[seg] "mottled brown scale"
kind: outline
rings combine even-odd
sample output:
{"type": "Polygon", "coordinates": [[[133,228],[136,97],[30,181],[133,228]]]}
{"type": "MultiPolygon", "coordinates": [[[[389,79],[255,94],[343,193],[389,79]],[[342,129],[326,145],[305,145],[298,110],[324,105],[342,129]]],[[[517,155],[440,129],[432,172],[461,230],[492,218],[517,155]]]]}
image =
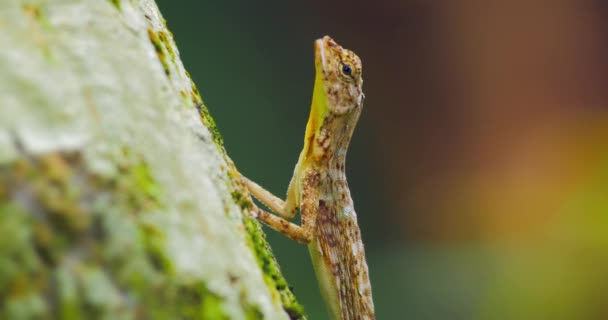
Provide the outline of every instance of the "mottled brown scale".
{"type": "Polygon", "coordinates": [[[363,245],[345,173],[346,151],[361,111],[364,97],[362,90],[361,61],[353,52],[343,48],[327,36],[315,42],[315,58],[317,72],[309,121],[307,125],[305,143],[288,190],[286,202],[279,199],[255,183],[243,177],[252,194],[278,215],[274,215],[255,207],[252,211],[256,217],[278,231],[297,241],[308,244],[309,249],[321,291],[328,308],[331,319],[375,319],[371,288],[363,245]],[[294,217],[296,208],[300,208],[302,227],[285,220],[294,217]]]}

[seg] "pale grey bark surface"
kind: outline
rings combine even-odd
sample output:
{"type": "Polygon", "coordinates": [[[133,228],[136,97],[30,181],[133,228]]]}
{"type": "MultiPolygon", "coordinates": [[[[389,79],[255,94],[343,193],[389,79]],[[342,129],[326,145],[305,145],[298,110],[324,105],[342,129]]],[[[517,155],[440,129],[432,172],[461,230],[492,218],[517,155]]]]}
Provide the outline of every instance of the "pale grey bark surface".
{"type": "Polygon", "coordinates": [[[238,192],[230,178],[231,167],[216,133],[210,118],[202,121],[197,108],[198,94],[180,61],[178,51],[154,1],[55,0],[26,2],[7,0],[0,3],[0,221],[0,317],[23,318],[174,318],[285,319],[289,317],[276,291],[264,276],[247,228],[243,224],[238,192]]]}

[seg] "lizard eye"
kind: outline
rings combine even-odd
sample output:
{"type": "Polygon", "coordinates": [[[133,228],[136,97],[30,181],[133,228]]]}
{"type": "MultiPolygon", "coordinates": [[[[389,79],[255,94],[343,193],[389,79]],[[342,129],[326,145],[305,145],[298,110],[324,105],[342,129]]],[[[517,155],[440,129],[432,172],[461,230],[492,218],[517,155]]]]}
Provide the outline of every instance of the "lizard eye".
{"type": "Polygon", "coordinates": [[[343,64],[342,67],[342,73],[347,76],[351,76],[352,74],[352,67],[348,64],[343,64]]]}

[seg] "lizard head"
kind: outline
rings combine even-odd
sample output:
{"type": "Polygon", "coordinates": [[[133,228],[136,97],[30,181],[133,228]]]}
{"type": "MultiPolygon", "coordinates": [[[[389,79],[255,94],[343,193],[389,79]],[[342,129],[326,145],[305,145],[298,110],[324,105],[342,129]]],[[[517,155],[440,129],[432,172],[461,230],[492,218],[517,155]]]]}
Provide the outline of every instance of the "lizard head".
{"type": "Polygon", "coordinates": [[[315,60],[317,80],[323,85],[319,89],[323,90],[327,101],[329,111],[340,115],[361,107],[363,101],[364,95],[362,91],[362,66],[360,58],[353,52],[340,46],[333,39],[328,36],[324,37],[315,41],[315,60]]]}
{"type": "MultiPolygon", "coordinates": [[[[360,58],[353,52],[343,48],[328,36],[315,40],[315,60],[316,72],[310,116],[306,129],[304,150],[302,154],[307,160],[309,155],[313,155],[312,159],[321,159],[330,158],[334,150],[346,150],[361,111],[364,97],[362,90],[362,67],[360,58]]],[[[345,152],[341,152],[342,159],[345,152]]]]}

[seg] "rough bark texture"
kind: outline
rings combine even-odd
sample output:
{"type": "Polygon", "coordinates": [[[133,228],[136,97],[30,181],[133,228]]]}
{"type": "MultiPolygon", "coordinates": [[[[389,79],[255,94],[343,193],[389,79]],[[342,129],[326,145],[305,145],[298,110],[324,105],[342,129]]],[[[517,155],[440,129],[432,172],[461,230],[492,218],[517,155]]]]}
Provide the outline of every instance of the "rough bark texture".
{"type": "Polygon", "coordinates": [[[256,222],[242,217],[249,200],[233,179],[235,170],[225,153],[220,136],[195,87],[181,63],[178,51],[158,9],[152,0],[112,1],[90,0],[16,1],[0,1],[0,199],[0,319],[96,319],[148,318],[169,319],[277,319],[302,318],[302,311],[282,277],[256,222]]]}

